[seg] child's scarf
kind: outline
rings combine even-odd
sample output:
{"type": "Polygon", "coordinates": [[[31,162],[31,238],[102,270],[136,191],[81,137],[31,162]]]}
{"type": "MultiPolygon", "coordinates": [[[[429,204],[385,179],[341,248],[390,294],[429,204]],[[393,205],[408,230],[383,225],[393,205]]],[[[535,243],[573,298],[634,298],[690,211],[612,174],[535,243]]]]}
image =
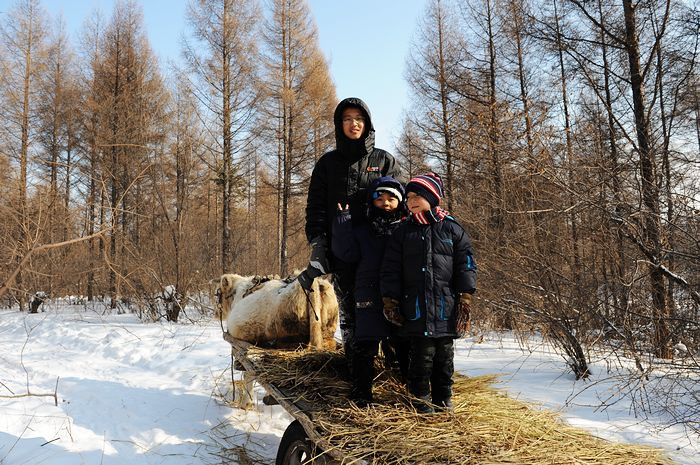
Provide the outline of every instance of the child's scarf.
{"type": "Polygon", "coordinates": [[[437,206],[430,210],[416,213],[411,213],[411,218],[416,222],[420,224],[431,224],[441,222],[445,217],[449,216],[449,212],[437,206]]]}
{"type": "Polygon", "coordinates": [[[403,213],[400,208],[392,212],[385,212],[375,207],[371,206],[368,213],[368,217],[372,231],[377,236],[389,236],[398,226],[403,218],[403,213]]]}

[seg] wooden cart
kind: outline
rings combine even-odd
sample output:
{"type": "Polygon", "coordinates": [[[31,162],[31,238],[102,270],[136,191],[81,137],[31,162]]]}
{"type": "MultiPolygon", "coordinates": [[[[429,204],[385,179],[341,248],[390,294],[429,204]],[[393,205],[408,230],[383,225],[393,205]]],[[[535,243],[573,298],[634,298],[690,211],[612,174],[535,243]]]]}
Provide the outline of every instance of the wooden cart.
{"type": "Polygon", "coordinates": [[[252,376],[263,387],[276,403],[283,407],[295,420],[289,425],[284,433],[279,446],[276,459],[276,465],[299,465],[303,464],[330,465],[343,463],[343,454],[324,440],[315,427],[311,413],[301,402],[293,400],[279,388],[256,376],[260,368],[252,358],[248,357],[248,350],[252,345],[247,342],[233,338],[229,333],[224,332],[223,337],[232,346],[232,354],[236,361],[245,369],[247,376],[252,376]]]}

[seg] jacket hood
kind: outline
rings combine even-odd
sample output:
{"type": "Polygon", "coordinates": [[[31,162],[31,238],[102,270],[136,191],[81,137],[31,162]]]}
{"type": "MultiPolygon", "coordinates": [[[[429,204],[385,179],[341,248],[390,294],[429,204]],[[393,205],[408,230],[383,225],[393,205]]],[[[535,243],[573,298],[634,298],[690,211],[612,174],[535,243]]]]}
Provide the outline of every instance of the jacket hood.
{"type": "Polygon", "coordinates": [[[375,138],[375,131],[373,126],[369,109],[365,102],[358,98],[354,97],[350,97],[342,100],[337,106],[334,113],[334,119],[336,146],[338,150],[354,153],[361,149],[362,155],[371,153],[374,148],[375,138]],[[342,124],[342,115],[344,110],[349,107],[359,108],[364,115],[366,122],[363,137],[356,141],[350,139],[344,134],[342,124]]]}

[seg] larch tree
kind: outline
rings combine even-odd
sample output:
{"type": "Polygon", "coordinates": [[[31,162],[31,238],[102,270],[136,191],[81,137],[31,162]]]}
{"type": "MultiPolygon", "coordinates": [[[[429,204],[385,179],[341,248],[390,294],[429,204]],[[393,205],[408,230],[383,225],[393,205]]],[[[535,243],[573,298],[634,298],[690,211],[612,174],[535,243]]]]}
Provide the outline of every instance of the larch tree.
{"type": "MultiPolygon", "coordinates": [[[[88,235],[93,234],[104,227],[104,196],[106,192],[105,174],[101,167],[101,141],[100,112],[103,104],[99,92],[99,68],[101,57],[100,47],[104,26],[102,18],[98,13],[93,13],[84,24],[80,39],[81,69],[79,92],[81,103],[77,110],[78,150],[82,159],[79,169],[86,193],[85,222],[88,235]]],[[[86,261],[87,275],[85,292],[89,301],[94,300],[99,273],[96,275],[99,260],[103,255],[105,244],[103,237],[89,239],[86,261]]]]}
{"type": "Polygon", "coordinates": [[[236,196],[236,190],[243,180],[238,163],[246,152],[246,147],[250,144],[260,93],[256,82],[258,78],[258,45],[256,34],[260,16],[256,2],[252,0],[201,0],[191,2],[186,13],[191,30],[191,38],[184,41],[183,54],[187,64],[193,92],[199,102],[200,118],[205,125],[210,136],[207,140],[210,157],[209,161],[220,194],[221,216],[219,220],[221,241],[220,245],[219,268],[222,273],[235,269],[232,245],[232,204],[236,196]]]}
{"type": "Polygon", "coordinates": [[[486,170],[491,191],[489,195],[489,227],[493,229],[496,236],[497,247],[504,247],[507,239],[504,235],[506,218],[505,205],[506,201],[504,172],[507,162],[502,144],[501,108],[503,104],[499,92],[500,81],[502,77],[499,52],[502,39],[503,19],[498,16],[499,5],[496,0],[480,0],[476,2],[464,2],[460,8],[465,28],[470,30],[468,41],[470,45],[467,59],[473,76],[472,80],[480,85],[471,85],[461,92],[471,100],[476,99],[482,108],[474,120],[478,125],[482,134],[481,139],[485,139],[486,158],[489,165],[486,170]]]}
{"type": "Polygon", "coordinates": [[[99,112],[99,131],[103,136],[98,144],[103,161],[100,166],[105,170],[109,193],[110,234],[108,259],[109,273],[109,291],[112,307],[116,306],[117,295],[123,285],[132,286],[133,282],[125,281],[125,276],[136,271],[131,265],[139,267],[144,263],[138,258],[142,252],[139,238],[141,217],[145,210],[140,192],[149,163],[149,155],[163,138],[159,127],[163,125],[164,111],[167,95],[155,61],[144,33],[142,15],[134,3],[118,2],[115,7],[111,20],[106,26],[100,42],[100,59],[97,65],[96,86],[97,99],[101,104],[99,112]]]}
{"type": "Polygon", "coordinates": [[[200,284],[196,280],[197,271],[202,263],[197,260],[199,249],[197,245],[201,226],[194,215],[197,187],[207,179],[201,175],[203,170],[201,160],[204,150],[202,127],[197,117],[196,102],[186,79],[177,79],[173,91],[173,98],[169,106],[170,124],[163,128],[169,133],[163,147],[155,153],[155,161],[148,170],[151,180],[151,194],[155,208],[154,217],[159,219],[153,222],[148,235],[154,239],[152,246],[153,250],[157,250],[160,257],[156,264],[158,283],[161,289],[172,284],[176,293],[172,298],[165,317],[169,321],[177,321],[188,295],[200,284]]]}
{"type": "MultiPolygon", "coordinates": [[[[560,10],[557,3],[558,0],[553,0],[553,13],[552,22],[555,32],[555,50],[557,54],[558,73],[560,92],[560,99],[564,126],[565,148],[565,159],[564,163],[568,179],[567,184],[572,186],[576,178],[574,171],[576,163],[572,130],[572,116],[570,110],[568,77],[565,62],[562,38],[560,10]]],[[[572,273],[572,282],[580,282],[579,274],[582,270],[578,220],[575,206],[576,200],[569,189],[567,212],[568,210],[568,225],[571,236],[572,263],[568,267],[572,273]]]]}
{"type": "Polygon", "coordinates": [[[527,5],[524,0],[508,0],[506,11],[511,20],[507,25],[509,34],[515,46],[516,68],[516,73],[519,93],[518,97],[522,106],[522,116],[525,127],[525,138],[528,158],[534,162],[535,157],[535,153],[531,104],[530,97],[530,73],[526,65],[527,55],[530,47],[527,41],[527,25],[528,19],[527,5]]]}
{"type": "MultiPolygon", "coordinates": [[[[34,139],[37,113],[37,103],[36,98],[38,79],[44,69],[45,40],[47,29],[45,14],[38,0],[18,0],[7,14],[0,25],[0,44],[5,50],[6,64],[3,68],[4,85],[2,91],[3,105],[1,117],[6,121],[2,136],[5,140],[7,149],[11,157],[18,160],[19,172],[17,183],[16,209],[14,215],[16,219],[16,227],[13,235],[17,240],[14,250],[13,262],[18,264],[23,256],[31,249],[34,235],[30,225],[28,199],[28,176],[34,139]]],[[[15,280],[20,308],[22,311],[27,298],[23,289],[23,277],[21,269],[15,280]]]]}
{"type": "Polygon", "coordinates": [[[655,36],[647,43],[640,41],[639,11],[644,8],[642,4],[637,5],[627,0],[622,1],[622,14],[620,24],[604,26],[599,20],[600,16],[598,7],[574,0],[573,3],[584,18],[601,30],[624,51],[627,63],[629,90],[633,123],[628,133],[635,135],[628,139],[634,146],[637,157],[639,173],[639,203],[640,207],[637,218],[619,218],[628,224],[628,228],[640,229],[642,235],[626,234],[637,246],[648,262],[652,315],[651,320],[655,328],[655,338],[654,345],[657,355],[664,357],[670,357],[670,341],[668,324],[669,312],[665,274],[666,267],[663,250],[667,238],[665,229],[661,221],[660,168],[656,165],[659,148],[652,136],[653,124],[650,118],[652,108],[646,95],[650,86],[655,94],[657,87],[649,82],[653,73],[653,66],[668,23],[671,2],[664,2],[660,6],[662,10],[655,36]]]}
{"type": "MultiPolygon", "coordinates": [[[[77,99],[73,54],[66,34],[64,22],[59,18],[48,39],[45,63],[46,68],[38,83],[39,101],[37,108],[37,139],[40,150],[37,154],[38,165],[37,170],[42,174],[41,178],[49,180],[48,196],[46,210],[48,217],[47,230],[44,235],[50,244],[58,238],[68,240],[69,220],[70,172],[72,160],[72,154],[76,139],[74,110],[78,104],[77,99]],[[60,182],[62,177],[64,185],[61,189],[60,182]]],[[[48,281],[48,290],[51,295],[54,284],[62,285],[60,275],[55,274],[56,261],[62,262],[65,250],[58,250],[46,253],[48,281]]]]}
{"type": "Polygon", "coordinates": [[[308,181],[308,174],[314,162],[328,146],[331,130],[332,108],[335,102],[335,90],[329,77],[328,66],[319,48],[316,28],[305,0],[273,0],[264,31],[266,73],[264,83],[266,102],[266,119],[273,123],[268,125],[266,133],[272,136],[270,146],[277,146],[278,196],[279,227],[278,231],[279,273],[286,276],[289,271],[289,257],[290,243],[295,235],[293,250],[299,250],[304,243],[300,239],[302,214],[299,199],[308,181]]]}
{"type": "Polygon", "coordinates": [[[412,51],[407,60],[407,78],[416,100],[412,111],[415,116],[411,122],[411,126],[422,133],[426,151],[430,157],[436,159],[443,174],[447,197],[447,209],[452,210],[459,197],[456,193],[456,172],[455,140],[462,129],[459,122],[460,93],[455,89],[466,86],[469,76],[464,70],[465,50],[466,45],[457,29],[456,19],[451,3],[445,0],[432,0],[428,5],[418,31],[412,51]]]}

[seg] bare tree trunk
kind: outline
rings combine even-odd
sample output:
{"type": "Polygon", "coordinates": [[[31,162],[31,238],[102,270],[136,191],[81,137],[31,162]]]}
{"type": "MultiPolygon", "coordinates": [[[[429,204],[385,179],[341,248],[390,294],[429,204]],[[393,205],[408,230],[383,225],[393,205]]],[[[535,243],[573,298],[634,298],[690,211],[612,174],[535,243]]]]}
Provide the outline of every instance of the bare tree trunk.
{"type": "MultiPolygon", "coordinates": [[[[553,0],[554,5],[556,37],[558,57],[558,62],[560,69],[562,99],[565,127],[565,133],[566,153],[569,185],[572,186],[575,180],[574,169],[575,165],[573,159],[574,153],[571,132],[567,90],[567,79],[564,65],[563,52],[563,45],[561,41],[561,35],[557,4],[557,0],[553,0]]],[[[570,222],[574,264],[573,265],[573,283],[580,283],[581,261],[579,247],[579,239],[577,219],[573,208],[571,208],[569,215],[570,222]]],[[[568,198],[570,206],[573,207],[575,200],[572,194],[569,194],[568,198]]]]}
{"type": "MultiPolygon", "coordinates": [[[[221,51],[223,85],[222,96],[222,113],[223,125],[222,129],[223,143],[222,190],[222,215],[221,219],[222,231],[221,260],[221,272],[225,273],[233,268],[231,261],[231,246],[230,241],[231,237],[230,214],[232,191],[232,145],[231,122],[231,56],[228,41],[224,40],[222,44],[221,51]]],[[[228,2],[224,1],[222,20],[223,35],[227,36],[230,17],[235,12],[230,12],[228,2]]]]}
{"type": "MultiPolygon", "coordinates": [[[[665,69],[663,64],[662,43],[662,39],[658,36],[657,47],[657,78],[659,111],[661,119],[661,126],[663,139],[662,144],[662,167],[664,182],[664,195],[666,203],[666,219],[668,224],[674,224],[674,202],[672,193],[673,191],[671,173],[671,163],[669,155],[670,136],[673,114],[668,117],[665,106],[665,84],[664,80],[665,74],[665,69]]],[[[675,314],[674,287],[674,282],[669,280],[667,284],[666,293],[667,310],[669,315],[675,314]]],[[[673,228],[669,228],[666,233],[666,241],[670,250],[675,250],[673,228]]],[[[674,255],[670,254],[667,267],[672,273],[675,268],[675,262],[674,255]]]]}
{"type": "Polygon", "coordinates": [[[667,322],[668,310],[663,272],[660,268],[661,262],[662,232],[660,222],[659,195],[654,154],[650,144],[648,121],[646,117],[647,111],[644,93],[644,79],[640,63],[640,55],[634,6],[632,0],[623,0],[626,41],[625,45],[629,61],[634,114],[640,165],[642,198],[644,209],[643,213],[644,241],[654,259],[649,265],[653,316],[653,321],[655,328],[655,350],[658,357],[670,358],[671,352],[669,341],[670,334],[667,322]]]}
{"type": "MultiPolygon", "coordinates": [[[[118,199],[118,176],[117,178],[118,164],[117,143],[119,135],[118,129],[118,112],[114,111],[111,114],[111,143],[110,152],[111,156],[110,177],[110,214],[111,228],[109,250],[110,269],[109,274],[109,283],[110,309],[116,308],[117,292],[116,276],[117,242],[118,207],[117,203],[118,199]]],[[[121,61],[119,32],[117,31],[117,41],[115,53],[115,65],[114,82],[112,88],[112,98],[115,103],[120,95],[120,71],[121,61]]]]}
{"type": "MultiPolygon", "coordinates": [[[[254,224],[253,231],[254,261],[253,260],[254,268],[254,274],[259,274],[260,266],[259,250],[260,246],[260,231],[259,226],[260,220],[258,215],[253,215],[253,220],[254,224]]],[[[251,207],[252,212],[258,210],[259,200],[259,190],[258,167],[258,155],[255,153],[253,164],[253,194],[254,192],[253,204],[251,207]]]]}
{"type": "MultiPolygon", "coordinates": [[[[94,144],[94,138],[92,138],[93,145],[90,150],[90,169],[89,173],[90,179],[90,184],[88,198],[88,235],[92,235],[95,230],[96,215],[95,211],[96,193],[96,178],[97,174],[96,169],[96,148],[94,144]]],[[[89,269],[87,279],[87,287],[86,291],[88,301],[94,301],[95,273],[94,274],[95,263],[95,238],[90,238],[88,245],[88,265],[89,269]]],[[[102,223],[100,227],[105,227],[102,223]]]]}
{"type": "MultiPolygon", "coordinates": [[[[24,251],[29,246],[29,230],[27,203],[27,179],[29,139],[29,120],[30,84],[32,73],[32,54],[34,42],[34,32],[31,28],[27,33],[27,42],[24,55],[25,62],[22,95],[21,132],[20,163],[20,206],[19,204],[21,231],[20,250],[24,251]]],[[[25,292],[23,289],[23,278],[21,270],[16,279],[16,282],[19,295],[18,299],[20,311],[24,311],[26,300],[25,292]]]]}
{"type": "Polygon", "coordinates": [[[185,156],[183,152],[189,150],[190,143],[183,148],[180,133],[181,129],[178,126],[178,133],[176,137],[176,210],[173,236],[174,256],[175,293],[172,295],[171,312],[167,314],[167,320],[177,322],[181,311],[180,298],[185,296],[181,251],[181,247],[185,202],[186,197],[184,157],[185,156]]]}
{"type": "Polygon", "coordinates": [[[496,240],[500,247],[503,245],[504,211],[503,205],[504,199],[503,178],[501,162],[499,154],[498,126],[496,103],[496,63],[495,34],[493,30],[493,23],[492,0],[486,0],[486,13],[488,44],[489,66],[489,84],[488,88],[489,94],[489,113],[488,144],[489,154],[492,164],[493,194],[496,205],[492,206],[491,221],[492,226],[496,231],[496,240]]]}
{"type": "Polygon", "coordinates": [[[292,152],[291,141],[291,104],[290,100],[292,91],[291,86],[291,60],[290,53],[291,43],[289,19],[289,13],[287,7],[287,1],[283,0],[281,4],[280,15],[281,50],[282,90],[281,100],[282,108],[282,158],[281,222],[280,229],[281,234],[279,260],[280,260],[279,270],[280,276],[285,276],[287,269],[288,210],[289,194],[290,164],[292,152]]]}
{"type": "Polygon", "coordinates": [[[523,118],[525,123],[527,150],[528,156],[532,161],[534,158],[534,145],[532,133],[532,124],[530,114],[528,95],[522,46],[522,20],[523,16],[521,0],[510,0],[510,6],[513,23],[513,30],[516,46],[518,69],[518,77],[520,89],[520,99],[523,106],[523,118]]]}
{"type": "MultiPolygon", "coordinates": [[[[598,0],[598,7],[600,26],[600,40],[602,52],[604,84],[604,91],[609,143],[609,160],[615,212],[619,210],[622,204],[622,189],[620,183],[620,169],[618,159],[617,138],[612,102],[610,75],[611,75],[608,56],[607,35],[605,31],[605,23],[601,0],[598,0]]],[[[625,258],[623,240],[623,235],[617,226],[610,225],[615,231],[615,243],[617,255],[615,262],[615,282],[613,286],[613,293],[618,308],[626,309],[628,304],[627,293],[625,288],[622,284],[626,274],[625,258]]]]}
{"type": "MultiPolygon", "coordinates": [[[[110,267],[109,268],[109,284],[110,306],[111,309],[116,308],[117,289],[116,288],[116,272],[115,270],[117,254],[117,219],[118,217],[116,201],[117,203],[117,183],[116,179],[111,179],[110,202],[110,225],[111,231],[110,235],[109,252],[110,267]]],[[[115,168],[117,163],[115,149],[113,146],[112,151],[112,167],[115,168]]]]}
{"type": "Polygon", "coordinates": [[[285,125],[285,109],[281,98],[278,103],[277,112],[278,123],[277,130],[277,168],[276,201],[277,210],[276,215],[277,237],[277,249],[276,254],[277,264],[277,268],[281,274],[281,259],[283,247],[283,210],[282,206],[283,202],[283,186],[284,176],[283,178],[286,151],[286,147],[284,142],[286,126],[285,125]]]}
{"type": "MultiPolygon", "coordinates": [[[[99,219],[100,229],[104,229],[106,221],[105,210],[106,197],[107,195],[106,187],[103,187],[103,189],[100,189],[100,198],[99,219]]],[[[102,258],[105,256],[105,252],[106,246],[104,237],[100,236],[98,243],[98,247],[99,257],[102,258]]],[[[104,291],[102,291],[100,295],[104,298],[104,291]]]]}
{"type": "MultiPolygon", "coordinates": [[[[50,91],[52,95],[48,97],[52,99],[51,116],[51,124],[48,147],[50,158],[50,202],[48,208],[49,219],[48,224],[48,241],[53,244],[56,230],[58,187],[58,167],[60,147],[60,137],[59,133],[61,125],[60,118],[61,106],[60,67],[60,63],[57,63],[53,78],[54,87],[50,91]]],[[[54,267],[55,261],[51,254],[48,254],[48,273],[51,277],[48,282],[48,289],[49,295],[53,295],[54,277],[54,267]]]]}
{"type": "Polygon", "coordinates": [[[447,201],[447,209],[452,211],[454,202],[453,183],[453,161],[451,132],[449,117],[447,87],[447,79],[445,65],[443,12],[441,7],[440,0],[438,0],[436,16],[437,22],[438,44],[438,62],[440,94],[441,116],[441,133],[443,140],[446,169],[446,186],[448,194],[447,201]]]}

